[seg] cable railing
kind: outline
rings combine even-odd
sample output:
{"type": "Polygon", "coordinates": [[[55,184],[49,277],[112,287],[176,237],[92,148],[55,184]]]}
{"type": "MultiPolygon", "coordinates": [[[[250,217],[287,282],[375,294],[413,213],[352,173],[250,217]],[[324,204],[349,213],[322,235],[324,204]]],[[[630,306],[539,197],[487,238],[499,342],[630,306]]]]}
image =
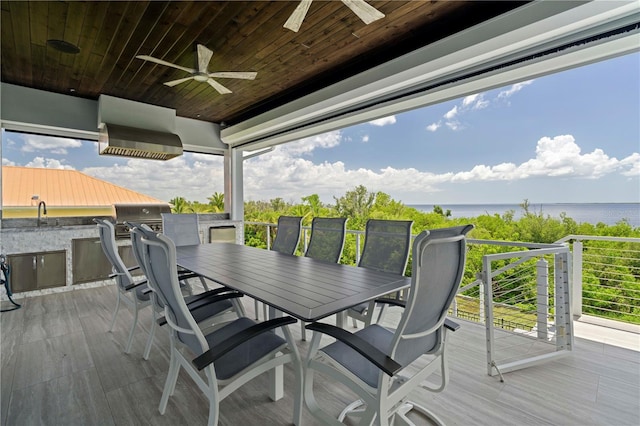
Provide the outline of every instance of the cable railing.
{"type": "Polygon", "coordinates": [[[573,286],[572,293],[572,308],[574,316],[586,315],[610,319],[633,324],[640,324],[640,238],[613,237],[580,235],[570,235],[557,242],[567,244],[571,247],[573,268],[572,279],[573,286]]]}

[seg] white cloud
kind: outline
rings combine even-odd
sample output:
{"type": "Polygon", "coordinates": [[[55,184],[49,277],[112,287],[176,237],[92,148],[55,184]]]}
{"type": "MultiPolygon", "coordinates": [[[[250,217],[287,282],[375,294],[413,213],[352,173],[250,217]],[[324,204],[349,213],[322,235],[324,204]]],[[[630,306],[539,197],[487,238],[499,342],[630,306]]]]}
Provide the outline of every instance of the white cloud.
{"type": "Polygon", "coordinates": [[[394,115],[386,117],[370,121],[369,124],[371,124],[377,126],[383,126],[387,125],[394,124],[396,123],[396,119],[395,115],[394,115]]]}
{"type": "Polygon", "coordinates": [[[458,108],[459,107],[455,106],[453,108],[446,113],[442,116],[448,120],[454,119],[453,118],[457,115],[458,111],[458,108]]]}
{"type": "Polygon", "coordinates": [[[34,159],[25,165],[25,167],[41,168],[62,169],[70,170],[74,170],[74,167],[64,164],[60,160],[48,158],[40,157],[35,157],[34,159]]]}
{"type": "Polygon", "coordinates": [[[3,157],[2,160],[2,165],[11,166],[15,166],[16,164],[15,162],[11,161],[8,159],[3,157]]]}
{"type": "Polygon", "coordinates": [[[130,159],[123,165],[115,165],[111,167],[92,167],[82,170],[84,173],[162,200],[168,201],[177,196],[181,196],[190,201],[206,202],[206,198],[210,196],[215,192],[224,192],[223,157],[210,155],[204,162],[201,155],[187,153],[183,156],[166,161],[161,161],[138,159],[130,159]]]}
{"type": "Polygon", "coordinates": [[[54,154],[59,154],[64,155],[68,153],[68,148],[78,148],[82,146],[82,142],[80,140],[57,137],[26,134],[24,137],[24,143],[22,146],[21,151],[25,152],[48,151],[54,154]]]}
{"type": "MultiPolygon", "coordinates": [[[[458,105],[455,105],[443,115],[445,122],[444,124],[453,131],[457,131],[463,129],[464,127],[460,121],[459,117],[470,111],[480,110],[488,107],[492,103],[485,98],[485,93],[476,93],[463,98],[458,105]]],[[[533,82],[535,80],[530,80],[524,82],[518,83],[511,86],[507,89],[500,91],[496,98],[508,98],[533,82]]],[[[429,131],[434,132],[442,125],[440,121],[436,123],[433,123],[425,128],[429,131]]]]}
{"type": "Polygon", "coordinates": [[[534,80],[529,80],[527,81],[526,81],[514,84],[509,88],[505,90],[499,92],[498,96],[496,97],[501,98],[508,98],[510,97],[521,90],[525,87],[533,83],[534,80]]]}
{"type": "Polygon", "coordinates": [[[341,140],[341,135],[340,131],[333,131],[331,132],[302,139],[298,141],[278,146],[276,149],[283,150],[292,155],[301,154],[306,154],[311,152],[317,148],[331,148],[340,144],[341,140]]]}
{"type": "Polygon", "coordinates": [[[633,153],[632,155],[620,161],[620,164],[624,167],[629,167],[628,170],[622,172],[622,175],[632,177],[640,177],[640,153],[633,153]]]}
{"type": "Polygon", "coordinates": [[[362,138],[362,142],[366,142],[365,143],[369,141],[369,135],[364,135],[362,138]]]}
{"type": "Polygon", "coordinates": [[[439,121],[434,123],[433,123],[427,126],[426,129],[429,131],[433,132],[437,131],[438,127],[439,129],[441,125],[441,122],[439,121]]]}
{"type": "MultiPolygon", "coordinates": [[[[325,202],[332,203],[334,197],[361,183],[371,192],[382,191],[396,198],[425,199],[425,195],[443,191],[446,184],[476,183],[497,181],[506,182],[546,177],[556,178],[595,179],[616,173],[635,178],[640,175],[640,154],[634,153],[621,160],[610,157],[600,148],[584,154],[571,134],[540,138],[531,158],[518,164],[507,162],[492,165],[478,164],[466,170],[437,173],[411,168],[400,169],[391,167],[376,170],[364,168],[350,169],[341,161],[316,163],[305,157],[314,149],[339,145],[344,139],[340,130],[291,144],[279,146],[271,152],[244,161],[244,195],[246,200],[267,200],[279,197],[291,202],[300,202],[301,197],[316,193],[325,202]]],[[[181,195],[191,201],[204,201],[215,192],[224,192],[223,157],[187,153],[183,156],[166,162],[132,159],[119,166],[86,168],[85,173],[166,201],[181,195]]],[[[39,158],[40,164],[47,164],[47,160],[39,158]]],[[[48,166],[56,166],[51,161],[48,166]]]]}
{"type": "Polygon", "coordinates": [[[456,131],[462,129],[462,127],[459,121],[455,120],[451,121],[448,121],[445,123],[447,127],[449,127],[451,130],[456,131]]]}
{"type": "Polygon", "coordinates": [[[630,177],[640,169],[640,154],[635,153],[622,160],[610,157],[601,149],[596,149],[590,153],[582,154],[572,135],[561,135],[553,138],[543,137],[537,143],[535,157],[518,165],[511,163],[505,163],[494,166],[479,165],[468,171],[455,173],[452,182],[477,181],[513,180],[518,180],[536,177],[558,177],[596,179],[617,172],[630,177]]]}

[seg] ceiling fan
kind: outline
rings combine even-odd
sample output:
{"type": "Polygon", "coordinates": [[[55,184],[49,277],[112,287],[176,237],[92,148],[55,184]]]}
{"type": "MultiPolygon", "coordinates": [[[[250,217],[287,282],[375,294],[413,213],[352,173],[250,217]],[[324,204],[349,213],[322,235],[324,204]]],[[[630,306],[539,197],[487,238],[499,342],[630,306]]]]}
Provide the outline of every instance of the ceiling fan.
{"type": "Polygon", "coordinates": [[[226,78],[254,80],[257,74],[256,72],[217,72],[209,73],[207,68],[213,54],[213,52],[204,45],[197,44],[196,59],[196,68],[194,69],[185,67],[146,55],[138,55],[136,58],[179,69],[191,74],[191,76],[175,80],[170,81],[163,83],[167,86],[172,87],[184,82],[191,80],[199,82],[206,82],[221,94],[227,94],[233,92],[218,82],[213,78],[226,78]]]}
{"type": "MultiPolygon", "coordinates": [[[[372,6],[367,3],[363,0],[341,0],[344,4],[352,10],[366,25],[384,17],[385,15],[372,6]]],[[[293,31],[298,32],[313,0],[301,0],[300,3],[288,19],[284,25],[284,27],[293,31]]]]}

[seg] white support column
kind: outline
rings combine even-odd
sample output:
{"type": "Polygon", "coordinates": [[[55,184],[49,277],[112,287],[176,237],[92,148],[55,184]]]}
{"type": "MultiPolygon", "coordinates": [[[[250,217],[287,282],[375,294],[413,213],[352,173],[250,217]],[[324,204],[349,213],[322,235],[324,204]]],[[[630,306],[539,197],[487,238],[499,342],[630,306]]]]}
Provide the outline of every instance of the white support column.
{"type": "Polygon", "coordinates": [[[548,279],[548,262],[543,258],[538,260],[536,267],[536,273],[537,277],[536,279],[537,287],[536,291],[537,297],[537,338],[547,341],[548,335],[549,286],[548,279]]]}
{"type": "Polygon", "coordinates": [[[224,161],[225,209],[230,215],[230,220],[244,220],[244,206],[243,183],[243,164],[242,151],[234,148],[229,148],[224,156],[224,161]]]}
{"type": "Polygon", "coordinates": [[[582,294],[583,286],[582,282],[583,254],[583,244],[580,240],[573,243],[572,280],[571,284],[572,300],[572,310],[574,318],[577,319],[582,315],[582,294]]]}

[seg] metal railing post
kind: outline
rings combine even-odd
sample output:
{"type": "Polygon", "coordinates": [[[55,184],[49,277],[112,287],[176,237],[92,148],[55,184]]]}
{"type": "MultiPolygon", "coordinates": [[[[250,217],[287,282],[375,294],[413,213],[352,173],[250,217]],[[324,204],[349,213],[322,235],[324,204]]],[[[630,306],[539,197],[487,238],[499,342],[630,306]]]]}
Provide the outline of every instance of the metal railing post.
{"type": "Polygon", "coordinates": [[[572,310],[574,318],[577,319],[582,315],[582,303],[583,285],[582,281],[583,255],[583,245],[582,241],[576,240],[573,244],[572,268],[573,270],[571,286],[572,302],[572,310]]]}
{"type": "Polygon", "coordinates": [[[267,250],[270,250],[271,248],[271,239],[270,232],[271,226],[268,224],[266,225],[267,229],[267,250]]]}
{"type": "Polygon", "coordinates": [[[358,234],[356,234],[356,265],[359,264],[360,258],[360,246],[361,248],[360,237],[361,236],[358,232],[358,234]]]}
{"type": "Polygon", "coordinates": [[[547,340],[548,336],[548,315],[549,293],[548,270],[548,263],[543,257],[536,262],[536,290],[537,298],[536,303],[537,323],[537,338],[547,340]]]}

